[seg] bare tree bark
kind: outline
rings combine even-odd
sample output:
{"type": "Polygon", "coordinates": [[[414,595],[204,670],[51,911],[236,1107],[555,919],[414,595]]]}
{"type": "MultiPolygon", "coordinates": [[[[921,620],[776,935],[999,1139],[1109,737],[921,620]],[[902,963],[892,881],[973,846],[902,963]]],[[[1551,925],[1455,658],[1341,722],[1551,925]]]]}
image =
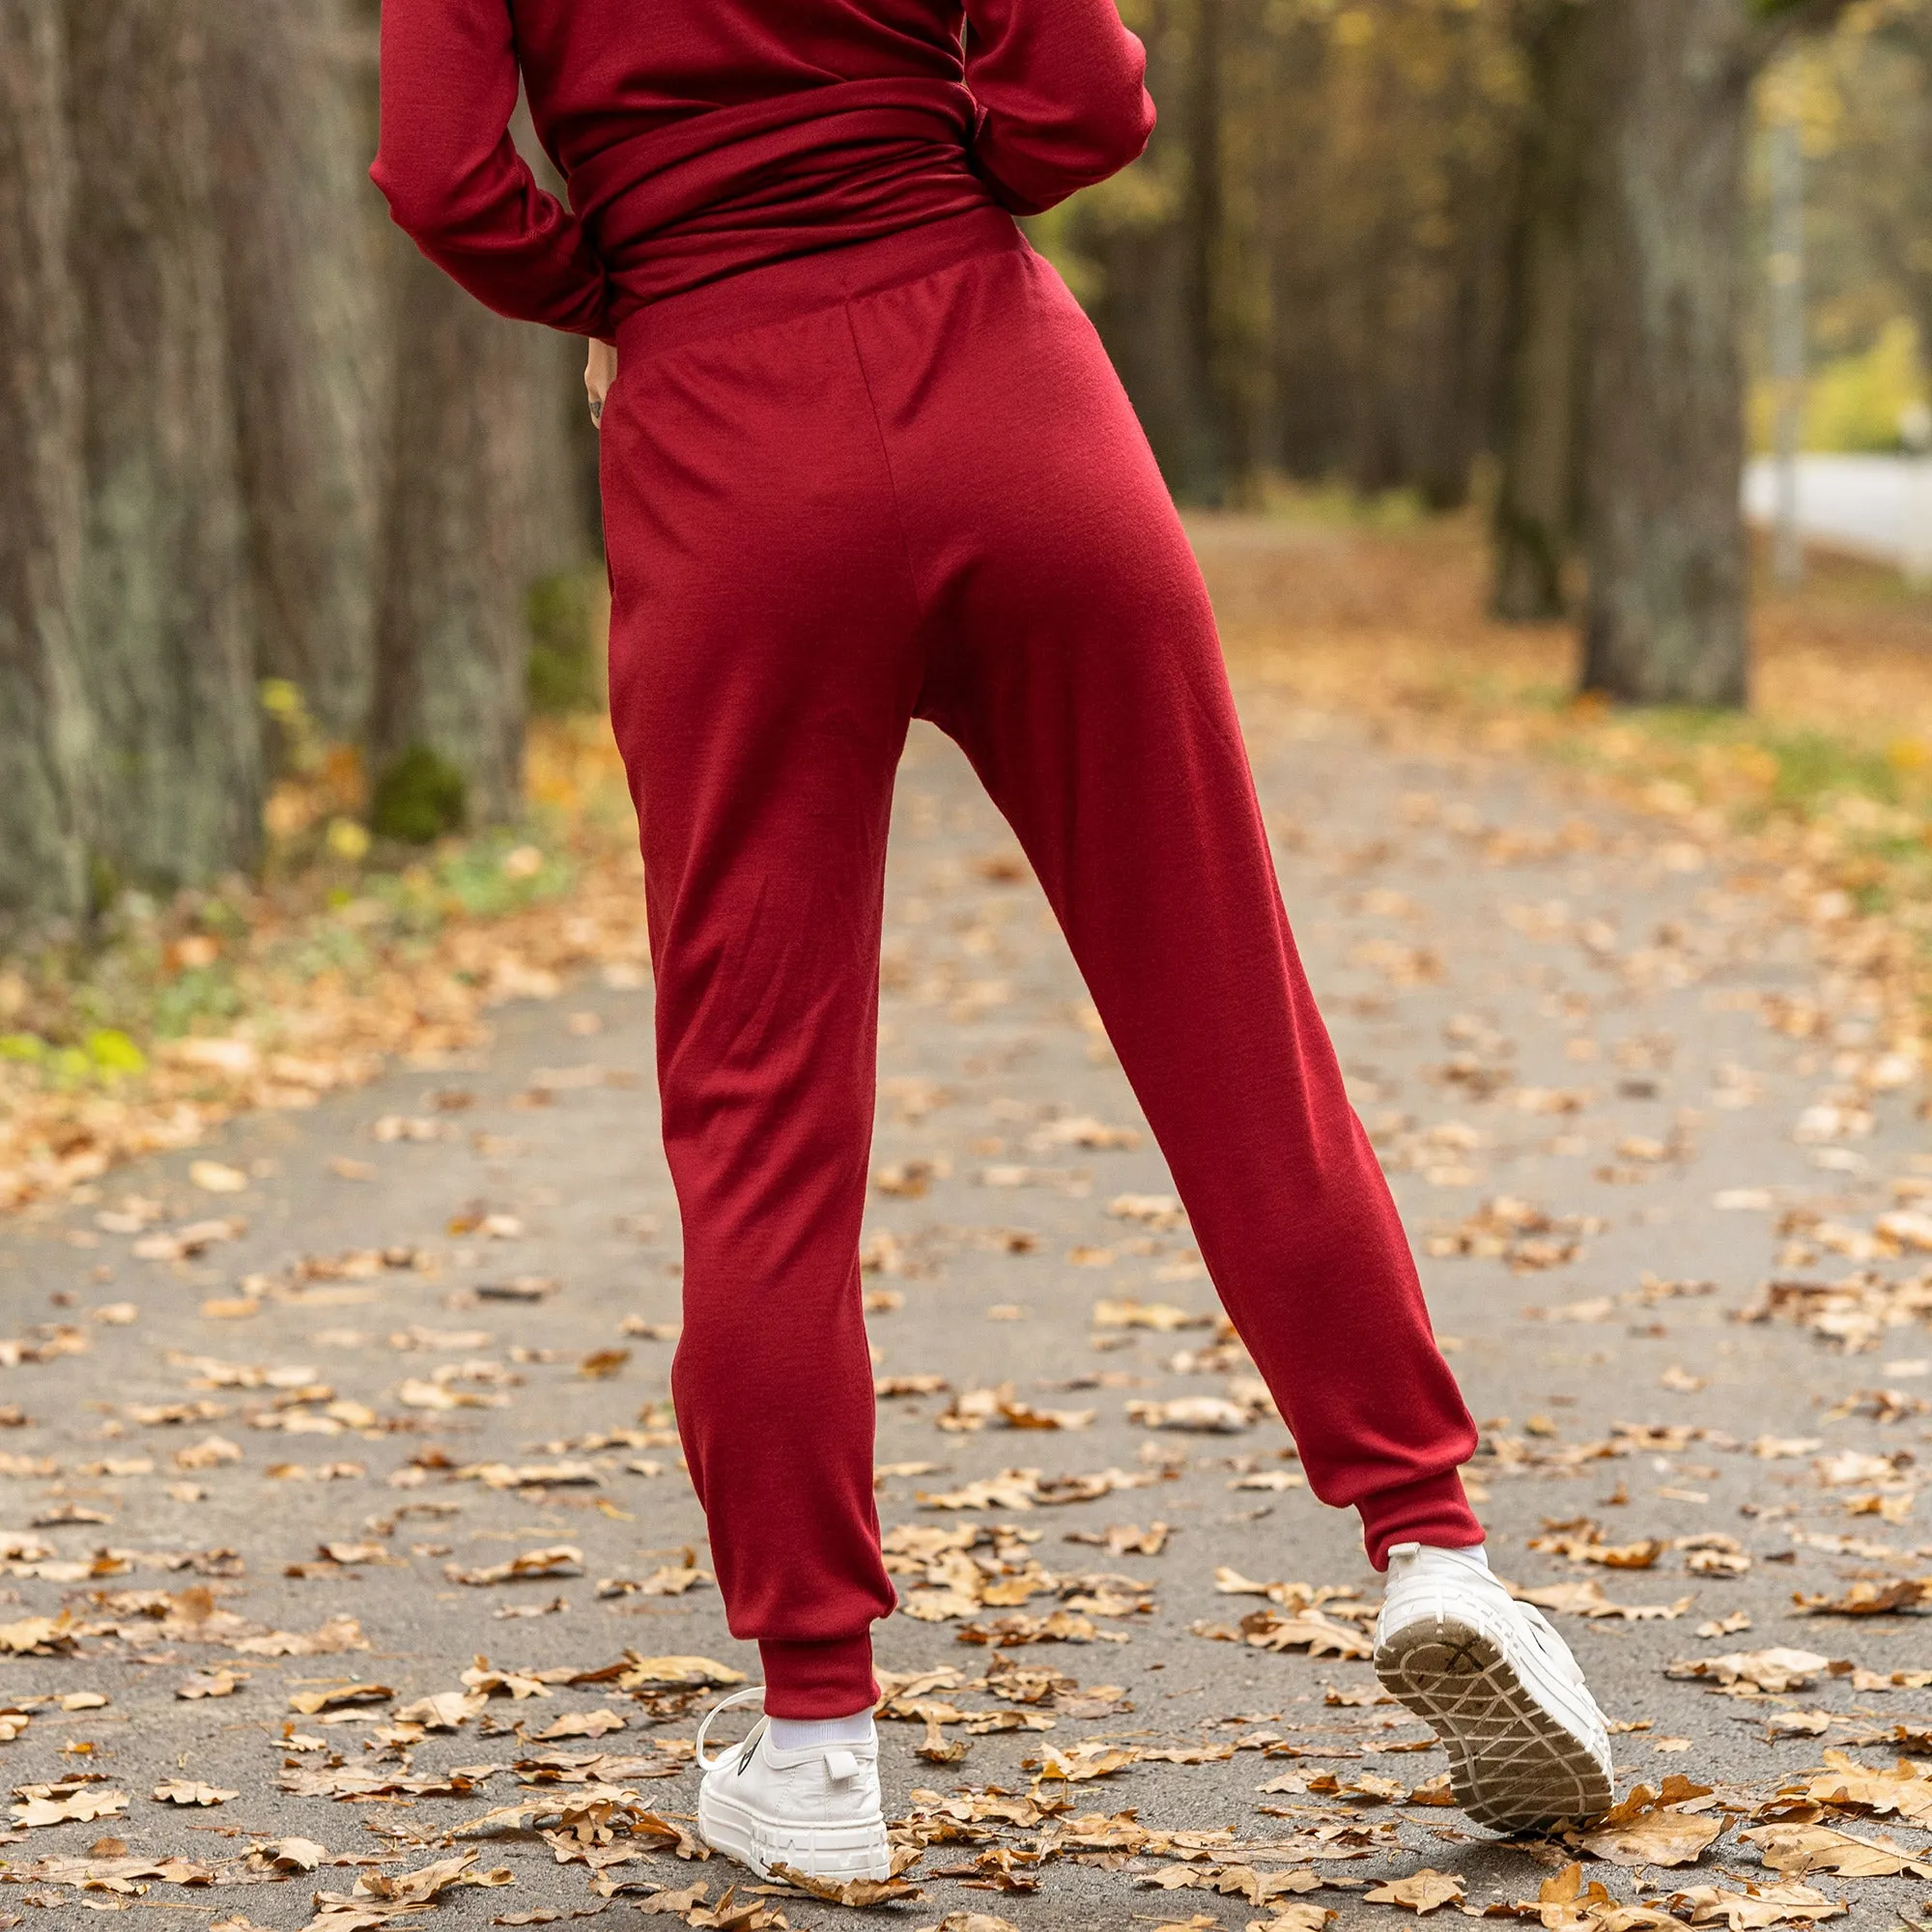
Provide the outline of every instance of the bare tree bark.
{"type": "Polygon", "coordinates": [[[1498,450],[1500,470],[1493,521],[1492,611],[1507,621],[1544,621],[1565,613],[1564,570],[1579,534],[1584,356],[1581,236],[1595,94],[1590,67],[1590,9],[1604,0],[1554,0],[1539,10],[1524,39],[1530,103],[1521,133],[1516,209],[1510,244],[1498,450]]]}
{"type": "Polygon", "coordinates": [[[73,199],[66,115],[66,57],[57,0],[0,0],[0,921],[77,916],[84,910],[86,884],[78,788],[86,751],[75,654],[81,526],[80,463],[79,314],[67,258],[67,226],[73,199]]]}
{"type": "Polygon", "coordinates": [[[66,10],[77,176],[71,257],[88,329],[84,416],[86,490],[82,610],[84,687],[98,732],[88,814],[99,855],[118,876],[165,888],[252,863],[260,845],[261,753],[254,626],[231,397],[207,85],[208,50],[200,0],[70,0],[66,10]]]}
{"type": "Polygon", "coordinates": [[[1739,485],[1744,455],[1743,301],[1744,174],[1750,83],[1791,36],[1831,26],[1847,0],[1620,0],[1591,6],[1590,78],[1605,116],[1592,144],[1584,289],[1591,326],[1586,520],[1590,586],[1585,617],[1583,687],[1626,701],[1727,706],[1745,704],[1749,692],[1746,553],[1739,485]]]}
{"type": "Polygon", "coordinates": [[[1183,232],[1186,238],[1185,327],[1195,397],[1196,448],[1191,466],[1190,495],[1213,505],[1224,502],[1231,478],[1232,457],[1223,370],[1222,338],[1227,293],[1223,286],[1227,239],[1226,199],[1223,173],[1223,66],[1227,34],[1226,0],[1193,0],[1187,115],[1187,190],[1183,232]]]}
{"type": "Polygon", "coordinates": [[[492,315],[398,238],[391,250],[392,329],[399,355],[391,402],[377,632],[376,693],[371,733],[377,831],[424,839],[462,824],[498,823],[514,816],[521,802],[528,648],[524,598],[529,579],[535,332],[492,315]]]}
{"type": "Polygon", "coordinates": [[[372,692],[376,463],[373,357],[375,248],[371,244],[346,24],[340,0],[211,0],[216,181],[231,348],[230,378],[239,431],[264,673],[295,681],[329,737],[360,740],[372,692]]]}
{"type": "Polygon", "coordinates": [[[1592,79],[1613,105],[1597,150],[1586,247],[1592,347],[1584,688],[1634,702],[1736,706],[1748,691],[1745,546],[1739,484],[1745,447],[1741,359],[1743,181],[1748,89],[1750,16],[1739,0],[1620,0],[1593,11],[1592,79]]]}

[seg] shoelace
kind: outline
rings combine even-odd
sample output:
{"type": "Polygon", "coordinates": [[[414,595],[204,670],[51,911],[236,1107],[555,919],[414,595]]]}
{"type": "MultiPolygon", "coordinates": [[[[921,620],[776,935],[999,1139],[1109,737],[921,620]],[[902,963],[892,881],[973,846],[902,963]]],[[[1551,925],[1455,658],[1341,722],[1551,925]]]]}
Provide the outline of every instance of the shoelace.
{"type": "Polygon", "coordinates": [[[710,1773],[735,1755],[740,1769],[747,1765],[769,1725],[769,1719],[761,1716],[749,1736],[740,1745],[728,1747],[713,1758],[707,1759],[704,1753],[705,1742],[713,1721],[726,1710],[755,1701],[762,1707],[765,1690],[764,1686],[750,1686],[724,1696],[702,1718],[695,1741],[695,1760],[700,1773],[710,1773]]]}

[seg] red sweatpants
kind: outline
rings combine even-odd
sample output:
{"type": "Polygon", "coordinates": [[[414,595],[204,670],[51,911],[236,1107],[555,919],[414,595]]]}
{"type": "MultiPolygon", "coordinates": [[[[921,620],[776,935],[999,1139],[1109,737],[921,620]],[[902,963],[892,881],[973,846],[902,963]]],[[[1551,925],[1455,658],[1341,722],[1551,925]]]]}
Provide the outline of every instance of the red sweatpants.
{"type": "Polygon", "coordinates": [[[1476,1435],[1432,1333],[1399,1216],[1356,1118],[1291,939],[1202,581],[1145,439],[1091,325],[1005,213],[990,210],[746,273],[645,309],[625,326],[602,432],[603,491],[613,592],[611,705],[643,830],[664,1136],[684,1222],[684,1326],[672,1372],[676,1413],[733,1634],[759,1641],[775,1716],[840,1716],[871,1701],[869,1625],[896,1602],[880,1558],[871,1477],[874,1409],[858,1261],[874,1106],[879,943],[890,799],[909,720],[929,718],[961,745],[1036,867],[1170,1168],[1214,1284],[1293,1432],[1315,1494],[1361,1510],[1372,1558],[1410,1537],[1462,1547],[1482,1539],[1457,1475],[1476,1435]]]}

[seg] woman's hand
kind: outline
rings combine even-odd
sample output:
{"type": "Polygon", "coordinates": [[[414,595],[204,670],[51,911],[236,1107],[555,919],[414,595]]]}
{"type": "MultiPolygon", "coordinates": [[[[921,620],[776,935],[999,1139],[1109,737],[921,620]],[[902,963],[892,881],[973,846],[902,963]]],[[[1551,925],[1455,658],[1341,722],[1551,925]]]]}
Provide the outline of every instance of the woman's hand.
{"type": "Polygon", "coordinates": [[[600,427],[607,394],[617,373],[617,353],[614,346],[593,338],[589,341],[585,380],[589,410],[593,423],[600,427]]]}

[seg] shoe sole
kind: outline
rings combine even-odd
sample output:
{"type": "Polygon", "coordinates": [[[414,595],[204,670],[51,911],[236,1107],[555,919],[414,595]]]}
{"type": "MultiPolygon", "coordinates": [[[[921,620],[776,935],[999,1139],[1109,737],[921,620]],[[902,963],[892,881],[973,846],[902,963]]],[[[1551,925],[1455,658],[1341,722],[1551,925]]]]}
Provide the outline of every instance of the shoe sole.
{"type": "Polygon", "coordinates": [[[698,1833],[713,1850],[732,1858],[765,1879],[774,1877],[773,1866],[782,1863],[808,1877],[832,1881],[867,1880],[884,1881],[892,1876],[890,1848],[883,1818],[845,1826],[810,1826],[777,1818],[713,1788],[709,1779],[699,1788],[698,1833]]]}
{"type": "Polygon", "coordinates": [[[1611,1776],[1597,1752],[1541,1701],[1494,1635],[1453,1617],[1435,1616],[1410,1622],[1378,1646],[1374,1662],[1379,1681],[1401,1703],[1435,1728],[1449,1753],[1452,1786],[1457,1802],[1474,1822],[1506,1833],[1603,1813],[1612,1801],[1611,1776]]]}

